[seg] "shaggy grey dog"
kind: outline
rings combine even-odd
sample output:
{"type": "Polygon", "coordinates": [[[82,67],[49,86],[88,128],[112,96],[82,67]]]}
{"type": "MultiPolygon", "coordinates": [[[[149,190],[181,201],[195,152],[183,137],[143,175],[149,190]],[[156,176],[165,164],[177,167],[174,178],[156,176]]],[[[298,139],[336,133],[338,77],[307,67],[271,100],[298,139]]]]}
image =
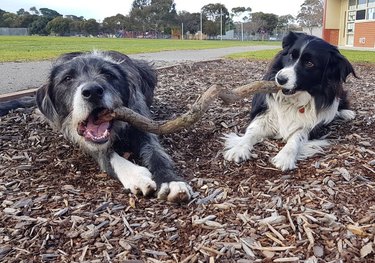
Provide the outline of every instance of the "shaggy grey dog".
{"type": "Polygon", "coordinates": [[[99,120],[99,114],[105,110],[111,110],[121,106],[125,106],[145,116],[150,117],[149,108],[153,100],[153,95],[157,80],[156,74],[152,67],[143,61],[133,60],[123,54],[112,51],[96,51],[87,53],[71,53],[65,54],[58,58],[50,73],[48,82],[38,90],[36,100],[40,110],[55,128],[61,131],[67,139],[76,144],[96,159],[102,170],[119,180],[125,188],[136,194],[150,195],[156,193],[157,197],[175,202],[182,202],[191,199],[191,187],[175,174],[172,161],[160,144],[156,135],[141,131],[124,122],[116,121],[104,121],[99,120]],[[133,163],[123,157],[125,152],[132,152],[140,159],[142,166],[133,163]]]}

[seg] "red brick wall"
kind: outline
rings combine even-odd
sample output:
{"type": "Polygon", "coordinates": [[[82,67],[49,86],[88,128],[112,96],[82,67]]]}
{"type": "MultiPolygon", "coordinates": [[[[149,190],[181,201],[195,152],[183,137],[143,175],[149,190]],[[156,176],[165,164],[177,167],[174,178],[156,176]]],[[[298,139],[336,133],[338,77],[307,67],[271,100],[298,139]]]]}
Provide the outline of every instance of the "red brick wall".
{"type": "Polygon", "coordinates": [[[355,24],[354,37],[354,46],[357,47],[367,47],[374,48],[375,46],[375,22],[373,21],[371,22],[365,22],[357,23],[355,24]],[[361,44],[360,40],[364,40],[366,42],[362,43],[361,44]]]}
{"type": "Polygon", "coordinates": [[[339,30],[337,29],[324,29],[323,32],[323,39],[332,44],[337,46],[338,44],[339,34],[339,30]]]}

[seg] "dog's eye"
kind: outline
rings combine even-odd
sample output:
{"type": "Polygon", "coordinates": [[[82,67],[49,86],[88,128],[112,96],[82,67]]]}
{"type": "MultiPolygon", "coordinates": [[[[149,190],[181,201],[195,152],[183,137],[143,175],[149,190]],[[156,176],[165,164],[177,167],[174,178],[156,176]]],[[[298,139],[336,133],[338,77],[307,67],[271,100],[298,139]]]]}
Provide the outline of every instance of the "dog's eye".
{"type": "Polygon", "coordinates": [[[65,76],[63,80],[64,82],[69,81],[73,80],[72,79],[72,76],[68,75],[66,76],[65,76]]]}
{"type": "Polygon", "coordinates": [[[111,79],[114,78],[114,75],[110,73],[109,74],[108,72],[104,74],[105,78],[111,79]]]}
{"type": "Polygon", "coordinates": [[[311,61],[307,61],[306,60],[305,65],[307,68],[311,68],[315,66],[314,65],[311,61]]]}

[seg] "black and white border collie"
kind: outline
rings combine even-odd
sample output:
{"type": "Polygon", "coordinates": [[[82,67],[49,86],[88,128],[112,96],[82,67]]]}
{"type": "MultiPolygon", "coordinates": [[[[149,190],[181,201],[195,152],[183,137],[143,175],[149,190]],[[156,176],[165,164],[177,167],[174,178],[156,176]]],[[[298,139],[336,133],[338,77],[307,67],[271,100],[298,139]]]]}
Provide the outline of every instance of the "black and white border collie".
{"type": "Polygon", "coordinates": [[[182,202],[191,199],[191,187],[179,177],[175,173],[171,159],[161,146],[156,135],[140,131],[126,123],[118,121],[102,122],[98,118],[98,114],[104,110],[125,106],[145,116],[150,117],[150,109],[157,80],[155,71],[145,61],[132,60],[128,56],[112,51],[96,51],[87,53],[78,52],[65,54],[57,59],[49,75],[48,83],[40,88],[37,92],[36,100],[39,108],[53,126],[62,132],[68,140],[78,145],[96,159],[102,170],[119,180],[125,188],[136,194],[151,195],[156,193],[158,198],[165,199],[175,202],[182,202]],[[125,152],[131,152],[138,156],[144,166],[140,166],[122,157],[125,152]]]}
{"type": "Polygon", "coordinates": [[[352,66],[346,58],[339,52],[337,48],[319,38],[301,33],[290,32],[282,41],[282,49],[275,58],[264,77],[264,80],[275,80],[282,89],[277,93],[255,95],[252,102],[251,121],[243,136],[239,136],[233,133],[226,135],[225,140],[224,158],[229,161],[240,162],[251,158],[251,152],[255,144],[266,138],[282,139],[286,144],[276,156],[272,158],[272,163],[278,168],[284,171],[296,168],[296,161],[304,159],[322,151],[322,147],[328,145],[328,141],[320,139],[322,127],[330,123],[336,117],[349,121],[355,117],[355,113],[349,109],[347,94],[342,85],[350,73],[357,77],[352,66]]]}

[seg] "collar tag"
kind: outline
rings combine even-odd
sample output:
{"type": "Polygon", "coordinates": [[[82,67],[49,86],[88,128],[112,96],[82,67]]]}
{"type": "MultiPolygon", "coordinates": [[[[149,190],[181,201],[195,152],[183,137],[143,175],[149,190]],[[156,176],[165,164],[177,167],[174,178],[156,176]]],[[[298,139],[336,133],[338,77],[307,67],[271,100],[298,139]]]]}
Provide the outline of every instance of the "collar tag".
{"type": "Polygon", "coordinates": [[[301,107],[297,110],[301,113],[304,113],[305,112],[305,108],[303,107],[301,107]]]}

